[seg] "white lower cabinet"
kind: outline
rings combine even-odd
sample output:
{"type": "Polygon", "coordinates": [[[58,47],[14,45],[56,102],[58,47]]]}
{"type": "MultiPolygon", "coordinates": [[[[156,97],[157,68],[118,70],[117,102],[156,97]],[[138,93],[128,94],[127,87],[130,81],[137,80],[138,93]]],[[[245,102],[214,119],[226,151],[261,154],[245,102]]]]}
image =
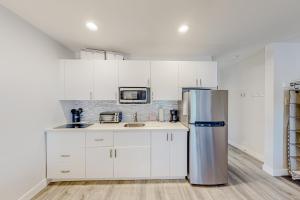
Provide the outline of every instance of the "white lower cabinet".
{"type": "Polygon", "coordinates": [[[52,180],[79,179],[133,179],[168,178],[184,178],[187,174],[187,133],[183,131],[151,131],[139,131],[132,130],[128,131],[119,131],[115,132],[109,131],[89,132],[85,133],[79,132],[48,132],[47,137],[47,178],[52,180]]]}
{"type": "Polygon", "coordinates": [[[72,133],[68,132],[60,132],[58,133],[51,133],[47,134],[47,177],[53,179],[76,179],[85,178],[85,134],[76,132],[72,133]]]}
{"type": "Polygon", "coordinates": [[[187,132],[163,131],[153,131],[151,135],[151,177],[154,178],[182,178],[187,176],[187,132]]]}
{"type": "Polygon", "coordinates": [[[115,149],[116,152],[115,163],[114,171],[115,177],[123,179],[138,178],[149,178],[150,176],[150,147],[144,146],[138,147],[140,146],[135,146],[137,147],[120,147],[115,149]]]}
{"type": "Polygon", "coordinates": [[[113,151],[112,147],[87,147],[86,150],[86,178],[93,179],[93,178],[98,179],[106,179],[113,178],[114,176],[114,164],[113,151]]]}

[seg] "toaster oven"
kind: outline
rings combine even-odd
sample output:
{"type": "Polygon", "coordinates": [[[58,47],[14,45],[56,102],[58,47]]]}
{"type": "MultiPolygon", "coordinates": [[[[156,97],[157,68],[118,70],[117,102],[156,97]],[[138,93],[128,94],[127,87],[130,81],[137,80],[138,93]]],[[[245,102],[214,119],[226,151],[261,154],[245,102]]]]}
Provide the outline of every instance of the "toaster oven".
{"type": "Polygon", "coordinates": [[[102,112],[101,114],[100,112],[99,121],[101,123],[118,123],[122,121],[122,112],[102,112]]]}

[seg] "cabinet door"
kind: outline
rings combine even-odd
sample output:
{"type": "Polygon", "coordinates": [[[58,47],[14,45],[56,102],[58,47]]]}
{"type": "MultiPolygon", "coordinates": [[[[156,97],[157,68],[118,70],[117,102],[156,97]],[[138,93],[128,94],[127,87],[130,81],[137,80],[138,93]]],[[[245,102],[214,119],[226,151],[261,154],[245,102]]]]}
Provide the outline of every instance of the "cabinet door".
{"type": "Polygon", "coordinates": [[[153,131],[151,135],[151,177],[154,178],[158,178],[169,177],[170,175],[170,138],[168,133],[164,131],[153,131]]]}
{"type": "Polygon", "coordinates": [[[77,60],[66,60],[62,63],[64,63],[64,96],[66,100],[88,100],[92,99],[93,93],[92,95],[93,83],[93,62],[91,61],[77,60]]]}
{"type": "Polygon", "coordinates": [[[150,87],[150,62],[148,61],[119,61],[118,68],[119,73],[118,79],[119,77],[119,87],[150,87]]]}
{"type": "Polygon", "coordinates": [[[115,61],[110,61],[106,60],[104,61],[95,61],[94,64],[94,99],[97,100],[117,100],[118,82],[117,75],[118,77],[117,66],[117,62],[115,61]]]}
{"type": "Polygon", "coordinates": [[[214,88],[218,86],[218,82],[217,67],[217,62],[202,62],[200,63],[199,72],[199,86],[201,87],[205,87],[214,88]]]}
{"type": "Polygon", "coordinates": [[[112,147],[87,147],[86,150],[86,178],[94,178],[98,179],[113,178],[113,151],[112,147]]]}
{"type": "Polygon", "coordinates": [[[178,62],[174,61],[155,61],[151,62],[151,82],[152,96],[153,100],[178,100],[179,95],[178,78],[178,73],[179,67],[178,62]]]}
{"type": "Polygon", "coordinates": [[[114,174],[116,178],[132,179],[139,178],[146,178],[150,177],[150,147],[148,146],[133,146],[131,147],[117,147],[115,150],[114,174]]]}
{"type": "Polygon", "coordinates": [[[187,133],[185,132],[174,132],[171,134],[170,151],[170,176],[173,177],[183,177],[187,176],[187,133]]]}
{"type": "Polygon", "coordinates": [[[187,61],[181,61],[183,62],[179,62],[179,78],[180,86],[181,88],[186,87],[198,87],[198,81],[199,77],[198,73],[199,69],[199,62],[187,61]]]}

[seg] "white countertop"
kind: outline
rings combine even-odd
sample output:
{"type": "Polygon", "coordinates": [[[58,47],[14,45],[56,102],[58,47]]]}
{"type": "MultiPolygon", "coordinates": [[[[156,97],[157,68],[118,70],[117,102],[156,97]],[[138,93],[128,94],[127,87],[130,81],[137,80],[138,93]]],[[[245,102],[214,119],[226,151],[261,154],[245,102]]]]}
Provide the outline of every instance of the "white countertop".
{"type": "Polygon", "coordinates": [[[143,123],[146,125],[142,127],[124,127],[125,123],[124,122],[120,123],[108,123],[104,124],[96,123],[86,128],[65,128],[59,129],[51,128],[45,130],[47,131],[54,132],[77,131],[81,132],[94,131],[101,131],[106,130],[115,131],[134,130],[177,130],[188,131],[188,128],[181,123],[179,122],[174,123],[168,122],[155,122],[152,121],[148,122],[137,122],[139,123],[143,123]]]}

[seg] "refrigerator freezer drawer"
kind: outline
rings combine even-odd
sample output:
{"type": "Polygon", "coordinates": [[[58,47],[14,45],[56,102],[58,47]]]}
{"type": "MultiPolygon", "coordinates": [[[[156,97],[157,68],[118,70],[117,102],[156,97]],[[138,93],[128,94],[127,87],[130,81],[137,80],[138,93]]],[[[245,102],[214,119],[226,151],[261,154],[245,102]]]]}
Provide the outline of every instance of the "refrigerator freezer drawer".
{"type": "Polygon", "coordinates": [[[189,179],[191,184],[209,185],[213,185],[226,184],[228,181],[228,143],[227,126],[205,127],[190,125],[189,146],[189,179]]]}

